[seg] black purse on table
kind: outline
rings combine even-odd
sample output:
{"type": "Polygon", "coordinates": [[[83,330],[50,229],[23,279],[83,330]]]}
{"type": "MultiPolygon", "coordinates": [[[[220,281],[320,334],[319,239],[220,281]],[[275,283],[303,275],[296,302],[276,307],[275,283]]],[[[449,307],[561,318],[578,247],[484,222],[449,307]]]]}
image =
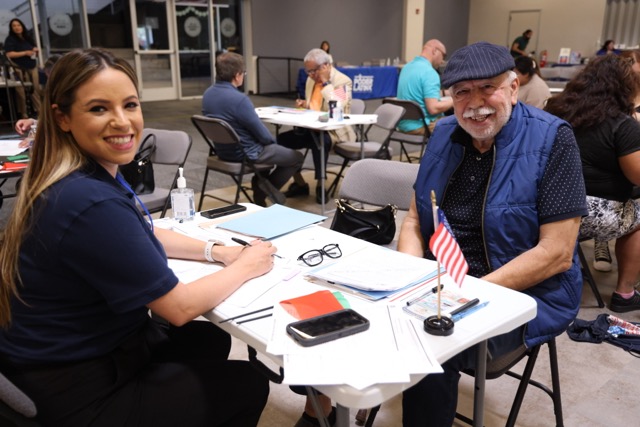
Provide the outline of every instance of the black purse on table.
{"type": "Polygon", "coordinates": [[[389,205],[376,209],[362,209],[356,208],[351,205],[344,199],[336,199],[337,208],[330,228],[335,231],[345,234],[377,244],[381,245],[390,243],[394,238],[396,230],[396,225],[395,221],[397,209],[396,205],[389,205]]]}
{"type": "Polygon", "coordinates": [[[149,134],[142,142],[138,151],[135,156],[133,161],[128,164],[119,167],[121,173],[134,192],[138,195],[154,193],[155,187],[155,183],[153,167],[151,158],[156,149],[155,138],[155,134],[149,134]]]}

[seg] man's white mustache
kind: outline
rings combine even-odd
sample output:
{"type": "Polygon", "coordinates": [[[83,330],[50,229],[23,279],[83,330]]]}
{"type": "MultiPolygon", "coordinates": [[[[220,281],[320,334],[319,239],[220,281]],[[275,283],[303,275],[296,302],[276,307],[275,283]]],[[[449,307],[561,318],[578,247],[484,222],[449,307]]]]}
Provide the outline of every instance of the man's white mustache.
{"type": "Polygon", "coordinates": [[[463,114],[463,118],[473,118],[473,117],[489,115],[494,113],[497,111],[493,108],[487,107],[480,107],[482,108],[474,109],[467,109],[463,114]]]}

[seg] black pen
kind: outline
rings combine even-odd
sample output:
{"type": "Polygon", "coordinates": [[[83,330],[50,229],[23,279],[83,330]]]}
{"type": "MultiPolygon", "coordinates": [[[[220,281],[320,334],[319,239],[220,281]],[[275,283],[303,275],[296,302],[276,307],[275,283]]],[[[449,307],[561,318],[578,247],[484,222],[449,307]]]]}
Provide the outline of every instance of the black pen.
{"type": "MultiPolygon", "coordinates": [[[[234,237],[230,238],[235,242],[243,246],[251,246],[250,243],[247,242],[239,238],[234,237]]],[[[279,255],[275,254],[272,255],[274,256],[282,259],[283,257],[279,255]]]]}
{"type": "Polygon", "coordinates": [[[469,308],[474,306],[479,303],[479,299],[478,298],[474,298],[456,309],[450,312],[450,316],[452,316],[460,313],[468,309],[469,308]]]}
{"type": "MultiPolygon", "coordinates": [[[[409,306],[424,298],[425,297],[437,292],[438,290],[438,286],[434,286],[433,288],[424,293],[417,297],[412,299],[412,300],[407,301],[406,305],[409,306]]],[[[441,291],[444,285],[440,285],[440,289],[441,291]]]]}
{"type": "Polygon", "coordinates": [[[237,322],[237,325],[244,324],[242,323],[252,322],[252,321],[261,319],[266,318],[272,316],[272,312],[268,314],[264,315],[253,318],[248,319],[240,321],[237,322]]]}
{"type": "Polygon", "coordinates": [[[274,306],[270,306],[260,309],[256,310],[246,313],[235,316],[219,321],[219,323],[224,323],[243,317],[269,310],[274,308],[274,306]]]}

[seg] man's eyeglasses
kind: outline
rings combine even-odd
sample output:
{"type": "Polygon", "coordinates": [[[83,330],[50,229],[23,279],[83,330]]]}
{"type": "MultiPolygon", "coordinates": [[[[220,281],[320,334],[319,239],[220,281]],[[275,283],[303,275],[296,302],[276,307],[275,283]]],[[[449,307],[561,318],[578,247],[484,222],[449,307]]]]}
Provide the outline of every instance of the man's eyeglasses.
{"type": "Polygon", "coordinates": [[[492,96],[495,92],[508,86],[512,82],[508,82],[510,83],[497,85],[493,83],[486,83],[476,87],[467,86],[459,87],[455,87],[451,89],[451,93],[454,100],[458,102],[463,102],[469,100],[473,91],[478,90],[482,96],[487,97],[492,96]]]}
{"type": "Polygon", "coordinates": [[[320,69],[324,64],[320,64],[315,68],[311,70],[305,70],[308,75],[315,75],[320,69]]]}
{"type": "Polygon", "coordinates": [[[340,249],[338,244],[329,244],[320,249],[309,250],[298,257],[298,261],[302,261],[309,266],[314,266],[318,265],[323,262],[324,256],[334,259],[341,257],[342,253],[340,249]]]}

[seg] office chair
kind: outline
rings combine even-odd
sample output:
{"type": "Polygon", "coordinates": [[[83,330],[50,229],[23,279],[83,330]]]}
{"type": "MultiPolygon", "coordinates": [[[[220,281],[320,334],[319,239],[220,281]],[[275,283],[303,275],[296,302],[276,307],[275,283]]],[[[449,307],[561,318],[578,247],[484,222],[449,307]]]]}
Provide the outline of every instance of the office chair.
{"type": "Polygon", "coordinates": [[[377,123],[370,125],[365,134],[366,141],[356,142],[342,142],[335,145],[334,150],[336,154],[343,158],[341,168],[333,182],[328,189],[327,193],[333,196],[348,164],[352,161],[368,158],[373,158],[389,160],[392,156],[391,150],[389,146],[390,137],[398,122],[402,117],[404,113],[404,108],[390,104],[382,104],[376,109],[377,123]]]}
{"type": "MultiPolygon", "coordinates": [[[[523,345],[515,350],[497,358],[487,361],[486,379],[495,379],[505,374],[521,381],[520,382],[506,423],[506,427],[514,427],[528,385],[533,385],[546,393],[552,399],[557,427],[563,427],[563,421],[557,352],[555,338],[548,341],[528,349],[523,345]],[[544,343],[548,346],[550,361],[552,388],[530,378],[540,350],[544,343]],[[510,370],[525,357],[529,358],[521,375],[510,370]]],[[[473,420],[463,415],[457,413],[455,417],[468,424],[473,425],[473,420]]],[[[475,393],[484,393],[484,382],[479,386],[477,380],[475,393]]],[[[474,370],[465,370],[464,373],[474,376],[474,370]]]]}
{"type": "MultiPolygon", "coordinates": [[[[395,129],[391,136],[391,141],[395,141],[400,143],[401,150],[400,155],[400,161],[402,161],[403,155],[406,156],[408,162],[411,163],[412,159],[420,160],[421,159],[430,136],[430,132],[428,126],[425,125],[425,135],[416,135],[405,133],[395,129]],[[405,145],[406,144],[420,146],[420,157],[410,156],[405,145]]],[[[419,120],[423,123],[425,123],[425,116],[423,111],[419,104],[414,101],[408,100],[403,100],[396,98],[383,98],[383,104],[388,103],[400,106],[406,110],[402,120],[419,120]]]]}
{"type": "Polygon", "coordinates": [[[37,414],[37,410],[33,401],[0,372],[0,425],[5,426],[28,427],[38,427],[39,425],[34,418],[37,414]]]}
{"type": "Polygon", "coordinates": [[[354,98],[351,100],[350,109],[350,113],[348,114],[365,114],[366,109],[366,105],[364,101],[362,99],[354,98]]]}
{"type": "Polygon", "coordinates": [[[270,171],[273,166],[264,164],[256,164],[245,156],[242,160],[237,162],[221,160],[216,153],[216,145],[229,144],[240,144],[240,138],[232,127],[225,120],[199,115],[192,115],[191,120],[209,146],[210,151],[201,190],[201,196],[198,209],[200,211],[205,197],[210,197],[230,204],[238,202],[241,191],[252,204],[253,200],[246,191],[251,187],[245,187],[242,182],[243,178],[246,174],[255,173],[258,180],[267,180],[259,174],[264,171],[270,171]],[[213,195],[205,194],[205,189],[208,177],[209,171],[215,171],[226,175],[232,178],[236,185],[236,192],[234,201],[229,201],[213,195]]]}
{"type": "Polygon", "coordinates": [[[388,204],[395,204],[399,210],[409,210],[414,191],[413,187],[418,173],[419,165],[396,161],[370,158],[361,160],[353,163],[346,173],[339,191],[339,198],[364,203],[369,205],[384,206],[388,204]]]}
{"type": "Polygon", "coordinates": [[[185,131],[176,131],[146,128],[143,132],[143,140],[149,135],[153,134],[155,138],[156,149],[151,158],[152,165],[165,165],[172,166],[175,170],[173,178],[170,183],[164,182],[158,182],[158,174],[156,169],[154,176],[156,181],[154,193],[140,195],[139,197],[150,213],[161,212],[161,217],[164,217],[170,204],[170,193],[176,186],[179,175],[178,168],[183,167],[185,163],[191,147],[192,141],[190,136],[185,131]],[[167,186],[161,186],[164,184],[170,184],[167,186]]]}

